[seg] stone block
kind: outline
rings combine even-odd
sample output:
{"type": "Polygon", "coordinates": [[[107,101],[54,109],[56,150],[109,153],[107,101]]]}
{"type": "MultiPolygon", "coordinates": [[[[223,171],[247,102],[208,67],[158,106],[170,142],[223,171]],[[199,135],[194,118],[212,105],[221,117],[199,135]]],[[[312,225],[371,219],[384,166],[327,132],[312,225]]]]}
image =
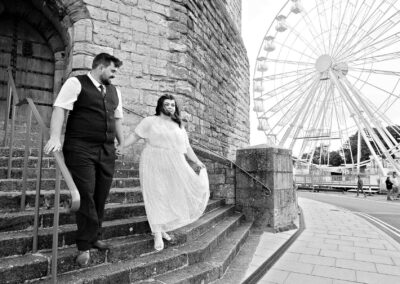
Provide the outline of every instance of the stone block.
{"type": "Polygon", "coordinates": [[[89,65],[88,62],[90,60],[88,60],[86,55],[80,54],[75,54],[72,59],[72,68],[75,69],[81,69],[86,68],[90,69],[91,67],[91,62],[89,65]]]}
{"type": "Polygon", "coordinates": [[[91,39],[91,34],[88,38],[87,27],[88,26],[82,25],[76,24],[78,25],[74,25],[73,30],[73,39],[75,42],[84,41],[90,41],[91,39]]]}
{"type": "Polygon", "coordinates": [[[93,42],[96,44],[103,46],[111,47],[114,48],[119,49],[120,45],[120,40],[114,36],[107,35],[101,34],[94,34],[93,38],[93,42]]]}
{"type": "Polygon", "coordinates": [[[173,52],[175,51],[180,52],[187,52],[188,48],[185,44],[181,43],[170,42],[169,45],[169,50],[173,52]]]}
{"type": "Polygon", "coordinates": [[[151,10],[152,6],[151,8],[151,2],[153,1],[143,0],[138,0],[138,4],[137,4],[139,9],[147,10],[151,10]]]}
{"type": "Polygon", "coordinates": [[[186,24],[179,22],[170,22],[168,25],[168,27],[172,30],[180,33],[181,34],[187,34],[188,32],[188,28],[186,24]]]}
{"type": "Polygon", "coordinates": [[[84,0],[84,2],[88,5],[99,7],[100,7],[101,1],[97,0],[84,0]]]}
{"type": "Polygon", "coordinates": [[[74,48],[74,49],[76,52],[81,51],[82,53],[86,53],[90,54],[94,56],[99,53],[104,52],[111,54],[113,54],[113,48],[104,46],[100,46],[92,43],[80,42],[76,42],[74,48]]]}
{"type": "Polygon", "coordinates": [[[107,11],[103,10],[104,9],[93,6],[89,6],[88,4],[87,8],[92,19],[103,21],[107,21],[107,11]]]}
{"type": "Polygon", "coordinates": [[[137,8],[139,7],[133,7],[131,10],[131,15],[138,18],[142,18],[143,19],[145,15],[145,11],[142,11],[144,10],[137,8]]]}
{"type": "Polygon", "coordinates": [[[150,66],[149,69],[149,74],[159,76],[167,76],[168,74],[165,68],[157,68],[159,67],[150,66]]]}
{"type": "Polygon", "coordinates": [[[149,12],[151,13],[146,13],[145,18],[148,21],[156,24],[162,26],[167,26],[167,22],[164,17],[159,14],[149,12]]]}
{"type": "Polygon", "coordinates": [[[132,6],[136,6],[138,4],[138,0],[121,0],[122,3],[126,5],[132,6]]]}
{"type": "Polygon", "coordinates": [[[119,24],[120,22],[120,17],[119,13],[113,12],[109,11],[111,12],[108,12],[108,21],[113,24],[119,24]]]}
{"type": "Polygon", "coordinates": [[[169,6],[171,4],[171,0],[155,0],[155,2],[160,4],[164,6],[169,6]]]}
{"type": "Polygon", "coordinates": [[[121,42],[120,47],[122,51],[135,52],[136,50],[136,46],[135,42],[121,42]]]}
{"type": "Polygon", "coordinates": [[[119,4],[113,1],[109,0],[102,0],[101,3],[101,8],[106,10],[115,11],[113,12],[118,12],[119,4]]]}
{"type": "Polygon", "coordinates": [[[209,175],[209,180],[210,184],[224,184],[225,182],[225,175],[223,174],[212,174],[214,175],[209,175]]]}
{"type": "Polygon", "coordinates": [[[169,16],[169,7],[164,6],[166,5],[160,4],[158,3],[153,1],[151,5],[151,10],[156,13],[166,16],[169,16]]]}

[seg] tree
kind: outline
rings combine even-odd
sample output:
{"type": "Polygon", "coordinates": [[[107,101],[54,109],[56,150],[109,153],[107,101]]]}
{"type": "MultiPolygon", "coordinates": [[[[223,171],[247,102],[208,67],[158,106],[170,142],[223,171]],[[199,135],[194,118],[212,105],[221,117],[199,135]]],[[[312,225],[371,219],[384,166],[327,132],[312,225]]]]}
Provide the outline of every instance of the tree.
{"type": "Polygon", "coordinates": [[[330,157],[329,164],[332,166],[340,166],[344,162],[339,152],[340,151],[331,151],[330,153],[330,157]]]}
{"type": "MultiPolygon", "coordinates": [[[[349,137],[349,142],[354,162],[357,162],[358,130],[355,134],[349,137]]],[[[371,152],[368,147],[362,136],[361,145],[361,154],[360,161],[364,161],[369,159],[371,152]]],[[[395,125],[391,126],[385,127],[392,136],[393,136],[396,141],[400,141],[399,127],[398,125],[395,125]]],[[[374,128],[374,132],[378,137],[381,142],[382,142],[386,149],[390,149],[386,143],[376,129],[374,128]]],[[[351,163],[350,150],[348,149],[343,149],[346,153],[346,162],[351,163]]],[[[371,145],[375,152],[379,153],[377,146],[375,142],[371,141],[371,145]]]]}

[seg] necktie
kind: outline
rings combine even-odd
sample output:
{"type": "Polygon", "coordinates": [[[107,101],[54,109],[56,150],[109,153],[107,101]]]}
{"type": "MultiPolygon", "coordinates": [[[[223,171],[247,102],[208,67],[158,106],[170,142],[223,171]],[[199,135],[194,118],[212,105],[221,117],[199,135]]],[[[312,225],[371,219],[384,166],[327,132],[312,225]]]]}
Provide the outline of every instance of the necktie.
{"type": "Polygon", "coordinates": [[[100,85],[99,87],[101,91],[102,96],[104,97],[105,95],[105,89],[103,85],[100,85]]]}

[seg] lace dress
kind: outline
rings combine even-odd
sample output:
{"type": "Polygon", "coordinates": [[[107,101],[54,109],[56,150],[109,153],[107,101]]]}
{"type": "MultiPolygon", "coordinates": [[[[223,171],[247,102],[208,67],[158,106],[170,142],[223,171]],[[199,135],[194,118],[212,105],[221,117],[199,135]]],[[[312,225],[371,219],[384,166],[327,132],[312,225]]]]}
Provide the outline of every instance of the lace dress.
{"type": "Polygon", "coordinates": [[[199,175],[195,173],[186,160],[184,155],[187,151],[189,144],[188,136],[184,128],[180,128],[179,125],[171,120],[165,120],[158,116],[151,116],[142,120],[135,130],[136,134],[145,139],[146,143],[140,159],[140,179],[146,212],[147,216],[152,232],[165,232],[170,231],[188,224],[196,220],[203,214],[209,199],[209,186],[207,173],[205,169],[201,170],[199,175]]]}

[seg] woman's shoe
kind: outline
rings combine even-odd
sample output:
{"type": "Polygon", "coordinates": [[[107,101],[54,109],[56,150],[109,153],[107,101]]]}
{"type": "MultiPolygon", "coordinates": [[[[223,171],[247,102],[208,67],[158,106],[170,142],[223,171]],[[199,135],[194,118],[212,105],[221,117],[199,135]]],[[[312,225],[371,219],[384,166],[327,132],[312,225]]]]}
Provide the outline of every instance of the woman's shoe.
{"type": "Polygon", "coordinates": [[[156,251],[160,251],[164,249],[164,244],[162,239],[162,235],[161,232],[156,232],[158,233],[154,233],[154,247],[156,251]]]}
{"type": "Polygon", "coordinates": [[[163,239],[165,239],[167,241],[171,241],[172,240],[171,236],[169,236],[166,232],[162,232],[161,234],[163,239]]]}

